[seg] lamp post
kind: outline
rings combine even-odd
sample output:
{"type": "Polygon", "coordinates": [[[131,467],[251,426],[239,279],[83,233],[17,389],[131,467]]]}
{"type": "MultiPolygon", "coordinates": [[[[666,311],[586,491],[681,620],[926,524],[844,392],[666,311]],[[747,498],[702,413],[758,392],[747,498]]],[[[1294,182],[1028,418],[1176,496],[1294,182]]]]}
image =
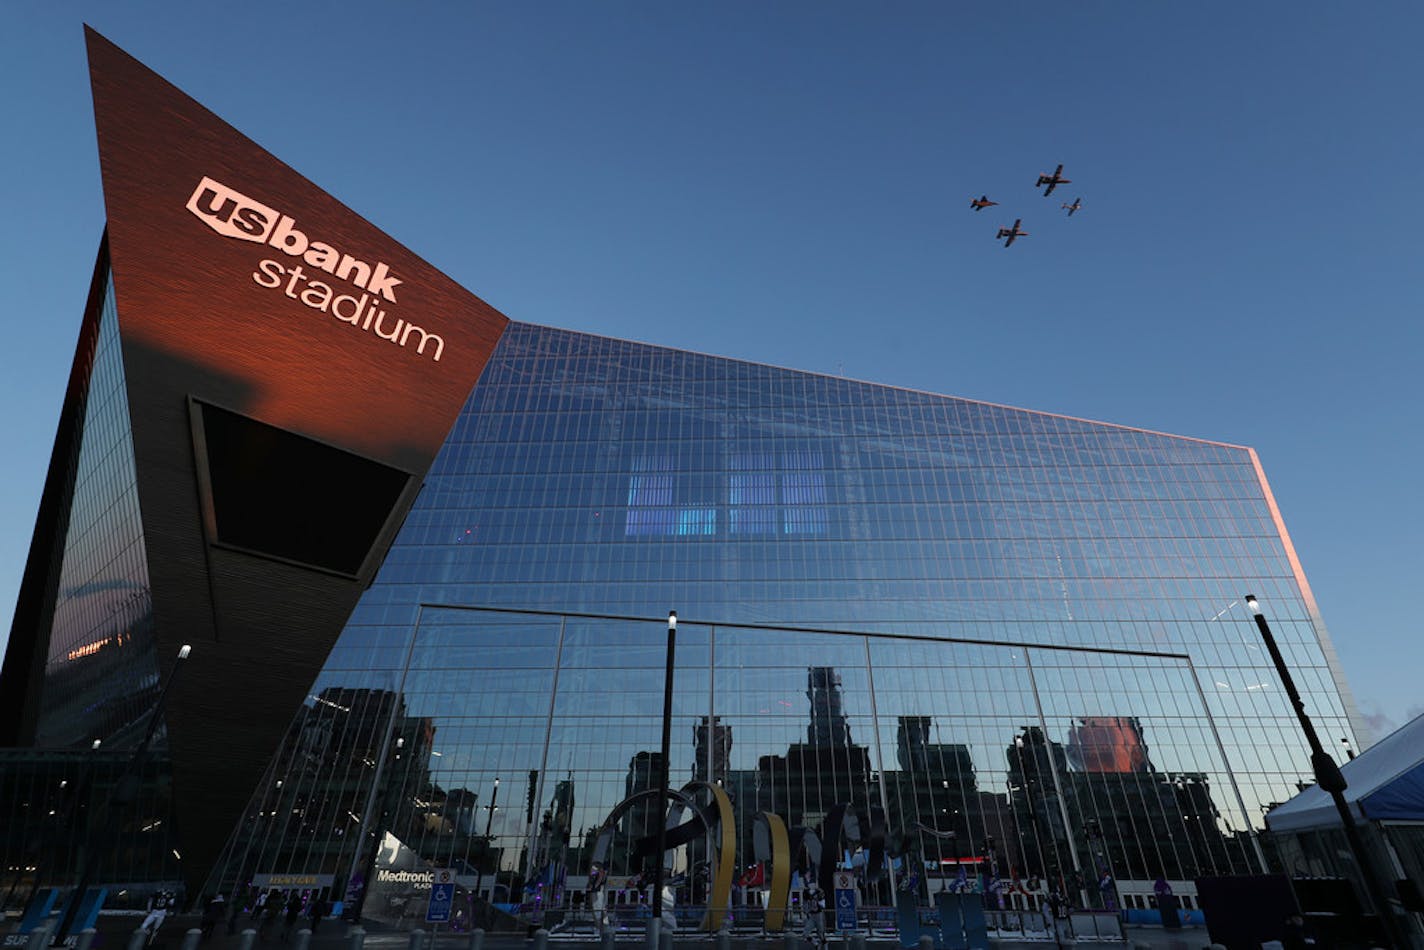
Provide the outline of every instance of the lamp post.
{"type": "MultiPolygon", "coordinates": [[[[136,800],[141,783],[140,773],[168,696],[182,662],[190,656],[191,645],[183,644],[152,710],[143,738],[134,751],[109,798],[109,810],[114,811],[124,809],[136,800]]],[[[97,840],[85,852],[78,883],[66,906],[64,914],[55,932],[52,943],[61,946],[72,926],[96,865],[107,850],[117,816],[111,816],[102,826],[97,840]]],[[[96,739],[93,748],[96,752],[99,744],[96,739]]]]}
{"type": "Polygon", "coordinates": [[[668,614],[661,742],[661,756],[658,774],[658,793],[655,817],[657,823],[654,877],[651,904],[652,915],[649,923],[650,945],[656,948],[662,909],[661,897],[664,877],[663,868],[666,843],[666,801],[669,778],[671,715],[673,693],[677,616],[675,610],[668,614]]]}
{"type": "MultiPolygon", "coordinates": [[[[494,778],[490,802],[483,807],[487,810],[487,819],[483,836],[484,854],[482,861],[491,860],[494,853],[490,831],[494,814],[497,809],[497,800],[500,783],[499,777],[494,778]]],[[[493,859],[491,891],[489,901],[490,905],[495,902],[495,891],[497,887],[499,870],[497,859],[493,859]]],[[[482,885],[483,867],[477,869],[475,892],[479,894],[482,885]]]]}
{"type": "Polygon", "coordinates": [[[487,812],[487,819],[486,826],[484,830],[484,837],[489,840],[493,816],[497,808],[497,800],[500,784],[500,779],[496,777],[493,783],[493,790],[491,796],[490,803],[486,806],[487,812]]]}
{"type": "Polygon", "coordinates": [[[1335,761],[1323,748],[1255,595],[1248,594],[1244,598],[1285,688],[1310,747],[1312,768],[1317,785],[1330,795],[1339,814],[1348,845],[1361,876],[1368,904],[1379,919],[1390,946],[1408,946],[1408,941],[1401,942],[1396,931],[1396,924],[1384,890],[1367,855],[1364,843],[1344,795],[1347,783],[1335,761]]]}

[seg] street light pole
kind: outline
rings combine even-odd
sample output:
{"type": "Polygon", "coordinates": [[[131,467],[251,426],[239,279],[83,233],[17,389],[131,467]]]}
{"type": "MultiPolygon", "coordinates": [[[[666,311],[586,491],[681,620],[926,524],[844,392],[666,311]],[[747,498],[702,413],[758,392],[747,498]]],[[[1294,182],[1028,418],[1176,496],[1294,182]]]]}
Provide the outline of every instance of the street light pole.
{"type": "Polygon", "coordinates": [[[500,780],[497,776],[494,780],[490,802],[486,807],[488,811],[486,826],[484,832],[484,836],[487,840],[490,836],[493,816],[497,806],[496,804],[500,785],[500,780]]]}
{"type": "Polygon", "coordinates": [[[1344,795],[1347,783],[1334,759],[1324,750],[1255,595],[1247,594],[1244,599],[1253,616],[1310,746],[1312,768],[1317,785],[1330,795],[1339,814],[1348,845],[1361,875],[1367,901],[1381,923],[1390,946],[1407,946],[1407,941],[1399,942],[1396,925],[1386,894],[1367,855],[1364,843],[1344,795]]]}
{"type": "MultiPolygon", "coordinates": [[[[108,804],[111,810],[124,808],[133,803],[141,785],[140,772],[178,670],[191,653],[191,646],[185,643],[180,649],[175,664],[171,669],[150,716],[146,731],[140,743],[131,756],[110,797],[108,804]]],[[[104,822],[97,840],[92,846],[86,849],[78,883],[66,906],[64,914],[56,930],[52,944],[62,945],[73,923],[98,861],[103,857],[112,834],[116,816],[109,816],[109,820],[104,822]]],[[[93,748],[97,750],[99,743],[96,739],[93,748]]]]}
{"type": "Polygon", "coordinates": [[[655,817],[657,823],[655,861],[650,927],[650,933],[658,935],[662,908],[662,893],[664,878],[664,854],[666,846],[666,826],[667,792],[670,779],[669,772],[670,742],[677,618],[676,611],[668,614],[661,742],[661,756],[658,774],[658,793],[655,817]]]}

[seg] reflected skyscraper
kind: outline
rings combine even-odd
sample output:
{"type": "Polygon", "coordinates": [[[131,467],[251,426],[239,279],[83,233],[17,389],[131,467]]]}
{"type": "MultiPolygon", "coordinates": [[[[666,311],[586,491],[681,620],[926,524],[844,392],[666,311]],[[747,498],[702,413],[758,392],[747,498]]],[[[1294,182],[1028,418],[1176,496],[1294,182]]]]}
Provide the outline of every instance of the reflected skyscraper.
{"type": "Polygon", "coordinates": [[[721,716],[703,716],[695,729],[693,775],[694,780],[712,782],[725,782],[729,774],[733,739],[731,726],[721,723],[721,716]]]}
{"type": "Polygon", "coordinates": [[[846,747],[850,745],[850,736],[843,710],[840,679],[832,667],[813,667],[808,670],[808,683],[806,695],[810,703],[811,721],[807,731],[807,744],[814,747],[846,747]]]}

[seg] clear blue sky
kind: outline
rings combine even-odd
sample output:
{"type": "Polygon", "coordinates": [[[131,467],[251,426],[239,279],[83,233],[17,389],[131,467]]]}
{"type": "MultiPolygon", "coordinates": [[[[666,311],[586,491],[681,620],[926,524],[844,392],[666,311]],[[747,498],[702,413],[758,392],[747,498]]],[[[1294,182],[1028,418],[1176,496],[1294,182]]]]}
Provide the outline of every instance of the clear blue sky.
{"type": "Polygon", "coordinates": [[[1252,446],[1258,450],[1361,706],[1384,729],[1424,711],[1424,640],[1410,600],[1424,579],[1420,493],[1424,276],[1424,127],[1417,115],[1424,84],[1424,6],[1417,3],[900,3],[346,3],[13,3],[0,8],[0,270],[6,311],[0,369],[5,461],[0,478],[0,635],[8,630],[103,217],[81,22],[88,22],[354,209],[513,318],[1252,446]],[[1062,161],[1073,182],[1047,200],[1033,191],[1034,176],[1062,161]],[[993,242],[993,230],[1019,216],[1030,234],[1008,251],[993,242]],[[1003,205],[974,214],[967,201],[985,191],[1003,205]],[[1062,217],[1058,197],[1084,199],[1073,220],[1062,217]]]}

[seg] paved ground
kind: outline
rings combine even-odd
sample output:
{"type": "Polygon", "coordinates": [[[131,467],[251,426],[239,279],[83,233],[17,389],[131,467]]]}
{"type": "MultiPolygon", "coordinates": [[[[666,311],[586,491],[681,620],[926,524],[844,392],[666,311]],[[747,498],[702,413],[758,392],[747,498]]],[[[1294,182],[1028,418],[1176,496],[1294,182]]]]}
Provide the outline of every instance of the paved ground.
{"type": "MultiPolygon", "coordinates": [[[[1204,929],[1164,930],[1160,928],[1128,927],[1127,941],[1064,941],[1062,946],[1089,947],[1144,948],[1155,950],[1202,950],[1211,943],[1204,929]]],[[[200,945],[200,950],[301,950],[296,935],[283,941],[278,928],[265,940],[256,939],[246,946],[241,934],[229,935],[221,925],[210,940],[200,945]]],[[[323,921],[309,941],[307,950],[352,950],[347,921],[323,921]]],[[[806,942],[797,938],[738,935],[731,938],[731,950],[811,950],[806,942]]],[[[136,921],[123,918],[101,918],[100,934],[94,944],[95,950],[123,950],[136,921]]],[[[170,917],[147,950],[182,950],[184,932],[199,925],[198,917],[170,917]]],[[[364,940],[365,950],[411,950],[411,934],[404,931],[367,931],[364,940]]],[[[429,934],[419,950],[472,950],[469,934],[429,934]]],[[[522,934],[491,934],[485,935],[484,950],[535,950],[531,941],[522,934]]],[[[990,939],[995,950],[1045,950],[1055,945],[1049,940],[990,939]]],[[[710,936],[684,933],[677,936],[674,950],[714,950],[716,944],[710,936]]],[[[591,939],[554,937],[548,941],[549,950],[599,950],[601,944],[591,939]]],[[[641,934],[623,933],[615,940],[618,950],[640,950],[646,944],[641,934]]],[[[900,945],[893,939],[871,939],[867,941],[868,950],[894,950],[900,945]]],[[[849,950],[849,943],[833,937],[829,945],[830,950],[849,950]]]]}

